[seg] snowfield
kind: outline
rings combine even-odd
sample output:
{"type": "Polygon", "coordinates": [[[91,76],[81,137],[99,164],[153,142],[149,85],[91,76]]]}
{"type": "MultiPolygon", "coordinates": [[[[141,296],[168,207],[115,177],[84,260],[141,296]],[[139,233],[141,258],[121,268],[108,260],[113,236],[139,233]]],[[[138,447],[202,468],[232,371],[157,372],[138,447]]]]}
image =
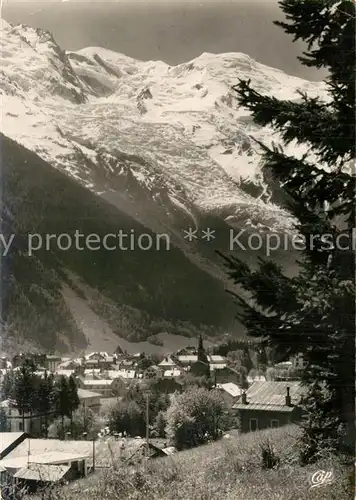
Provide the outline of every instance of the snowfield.
{"type": "MultiPolygon", "coordinates": [[[[189,62],[172,67],[161,61],[144,62],[98,47],[67,53],[58,46],[49,32],[24,26],[13,26],[1,20],[1,81],[0,86],[2,111],[1,132],[35,152],[53,166],[131,214],[154,230],[167,226],[173,231],[177,212],[197,224],[197,215],[220,215],[229,225],[245,217],[246,224],[255,227],[267,227],[272,230],[291,230],[293,222],[287,212],[270,201],[270,194],[262,176],[260,154],[251,136],[268,144],[279,141],[269,129],[256,126],[246,109],[239,108],[232,87],[240,78],[250,79],[257,90],[284,99],[298,99],[297,88],[316,96],[325,93],[324,85],[289,76],[278,70],[260,64],[243,53],[213,54],[205,53],[189,62]],[[261,196],[253,196],[240,187],[242,181],[249,181],[260,188],[261,196]]],[[[299,156],[304,152],[292,144],[288,148],[299,156]]]]}

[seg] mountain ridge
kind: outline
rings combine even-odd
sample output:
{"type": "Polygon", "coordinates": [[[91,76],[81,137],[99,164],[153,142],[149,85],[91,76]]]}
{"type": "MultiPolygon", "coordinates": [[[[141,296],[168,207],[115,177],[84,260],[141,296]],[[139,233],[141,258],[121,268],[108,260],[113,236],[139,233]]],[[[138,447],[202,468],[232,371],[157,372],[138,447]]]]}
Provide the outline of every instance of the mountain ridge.
{"type": "MultiPolygon", "coordinates": [[[[39,169],[54,180],[53,168],[78,186],[78,200],[90,198],[95,207],[106,205],[102,212],[104,220],[109,210],[119,221],[125,216],[132,226],[147,229],[151,234],[168,233],[178,259],[168,258],[169,265],[180,265],[186,280],[181,286],[168,284],[166,266],[157,264],[156,271],[160,276],[162,301],[154,302],[155,287],[150,287],[151,298],[129,289],[134,276],[140,286],[139,273],[131,267],[122,268],[124,275],[122,285],[127,291],[122,304],[116,295],[104,294],[108,309],[126,305],[142,309],[156,321],[160,318],[179,324],[179,320],[191,322],[192,332],[207,318],[204,329],[221,331],[232,323],[234,312],[228,296],[224,300],[221,294],[228,283],[214,249],[229,252],[229,234],[233,230],[246,232],[244,238],[256,231],[265,238],[268,233],[291,234],[294,230],[294,221],[281,202],[280,189],[263,171],[259,151],[251,136],[269,144],[279,138],[272,135],[271,130],[257,127],[246,110],[239,108],[231,88],[238,78],[251,78],[258,90],[288,99],[298,98],[297,88],[319,95],[324,89],[323,84],[304,81],[258,63],[245,54],[231,53],[215,55],[207,52],[187,63],[171,66],[161,61],[139,61],[106,49],[91,47],[75,52],[63,52],[49,32],[22,25],[14,27],[4,21],[1,26],[3,45],[1,59],[3,80],[0,86],[3,102],[2,133],[10,156],[2,159],[12,165],[8,175],[22,174],[17,182],[8,183],[7,204],[2,203],[4,212],[20,187],[26,191],[28,207],[32,198],[68,221],[65,207],[58,208],[58,193],[53,192],[52,179],[47,186],[53,197],[40,201],[37,188],[29,178],[39,169]],[[196,289],[201,294],[206,287],[215,291],[207,301],[209,306],[204,313],[194,313],[194,307],[201,308],[205,301],[196,299],[188,279],[195,274],[200,282],[196,289]],[[217,236],[210,245],[201,239],[188,242],[184,232],[190,228],[200,232],[208,228],[215,230],[217,236]],[[25,158],[31,150],[31,170],[14,165],[10,151],[17,157],[25,158]],[[175,309],[167,305],[175,300],[181,305],[175,309]]],[[[108,255],[101,257],[99,275],[85,271],[77,254],[71,271],[94,288],[105,275],[104,289],[111,281],[105,260],[113,261],[108,255]]],[[[272,257],[292,271],[296,256],[277,250],[272,257]]],[[[253,266],[264,253],[262,247],[259,251],[237,253],[253,266]]],[[[24,227],[27,218],[17,206],[19,220],[24,227]]],[[[301,155],[306,151],[290,144],[292,153],[301,155]]],[[[42,224],[35,207],[36,233],[42,224]]],[[[149,322],[145,319],[138,329],[142,335],[149,322]]],[[[134,334],[137,328],[131,324],[131,331],[119,332],[125,335],[134,334]]],[[[93,255],[86,257],[87,265],[93,265],[93,255]]],[[[64,190],[69,190],[64,177],[61,182],[64,190]]],[[[179,269],[173,272],[176,281],[180,274],[179,269]]],[[[86,342],[78,334],[79,346],[86,342]]],[[[119,312],[111,319],[118,322],[119,312]]],[[[137,259],[144,266],[143,256],[137,259]]]]}

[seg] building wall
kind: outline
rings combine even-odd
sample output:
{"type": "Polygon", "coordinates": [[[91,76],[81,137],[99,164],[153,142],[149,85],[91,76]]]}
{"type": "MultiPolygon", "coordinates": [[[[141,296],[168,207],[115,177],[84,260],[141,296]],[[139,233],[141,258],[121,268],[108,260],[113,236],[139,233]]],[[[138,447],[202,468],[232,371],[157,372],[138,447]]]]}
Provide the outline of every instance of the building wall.
{"type": "MultiPolygon", "coordinates": [[[[256,430],[260,430],[270,428],[272,427],[272,420],[278,420],[278,427],[282,427],[300,419],[300,412],[298,408],[294,408],[293,412],[263,411],[253,410],[239,410],[239,427],[241,432],[251,432],[250,421],[252,419],[257,419],[257,423],[258,427],[256,430]]],[[[251,425],[255,425],[252,422],[251,425]]]]}
{"type": "MultiPolygon", "coordinates": [[[[41,417],[35,416],[29,417],[31,416],[25,416],[24,422],[22,416],[21,418],[16,410],[16,415],[12,415],[7,417],[8,432],[24,432],[32,435],[37,434],[41,431],[42,421],[41,417]]],[[[12,410],[13,413],[15,410],[12,410]]]]}
{"type": "Polygon", "coordinates": [[[83,409],[89,409],[95,413],[99,413],[101,404],[100,401],[100,397],[94,397],[90,398],[81,399],[80,404],[83,409]]]}
{"type": "Polygon", "coordinates": [[[224,369],[215,370],[214,373],[214,378],[216,378],[216,382],[219,383],[227,383],[231,382],[236,384],[239,385],[240,383],[240,378],[238,374],[228,368],[222,368],[224,369]]]}
{"type": "Polygon", "coordinates": [[[59,360],[47,360],[47,362],[48,370],[53,373],[56,371],[61,362],[61,359],[57,359],[59,360]]]}

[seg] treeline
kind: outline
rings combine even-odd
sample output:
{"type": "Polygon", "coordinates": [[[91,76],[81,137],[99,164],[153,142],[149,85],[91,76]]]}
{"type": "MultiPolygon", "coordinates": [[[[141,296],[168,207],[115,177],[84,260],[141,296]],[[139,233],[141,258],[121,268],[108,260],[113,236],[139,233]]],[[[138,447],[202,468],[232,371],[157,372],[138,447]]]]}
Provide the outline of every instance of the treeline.
{"type": "MultiPolygon", "coordinates": [[[[7,372],[2,383],[2,400],[8,400],[17,409],[22,417],[22,428],[25,429],[25,415],[38,416],[43,417],[43,425],[41,429],[41,435],[48,436],[48,427],[53,418],[60,417],[63,423],[65,417],[72,419],[74,413],[78,408],[80,403],[78,395],[78,388],[74,377],[67,378],[63,376],[56,378],[50,373],[46,372],[40,375],[36,371],[36,366],[34,362],[30,360],[26,360],[18,369],[7,372]]],[[[6,427],[6,423],[3,422],[1,426],[6,427]]],[[[4,421],[4,414],[2,418],[4,421]]]]}

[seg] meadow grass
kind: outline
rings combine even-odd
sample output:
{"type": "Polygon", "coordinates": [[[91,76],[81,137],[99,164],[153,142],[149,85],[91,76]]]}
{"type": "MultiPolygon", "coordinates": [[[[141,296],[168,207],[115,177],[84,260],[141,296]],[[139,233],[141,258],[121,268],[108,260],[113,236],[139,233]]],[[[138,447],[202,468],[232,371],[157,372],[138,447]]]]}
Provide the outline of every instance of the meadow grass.
{"type": "Polygon", "coordinates": [[[47,496],[41,495],[42,500],[75,500],[79,499],[92,500],[225,500],[299,500],[303,499],[318,500],[349,500],[354,498],[353,467],[331,457],[311,466],[301,467],[298,463],[298,452],[296,446],[296,439],[300,430],[295,426],[286,426],[284,428],[255,432],[205,445],[194,449],[183,451],[169,457],[155,459],[148,462],[146,472],[141,465],[135,468],[119,465],[114,469],[99,471],[88,477],[62,488],[58,493],[54,491],[47,496]],[[262,461],[261,445],[272,444],[280,463],[273,469],[264,469],[262,461]],[[333,483],[311,489],[311,477],[318,470],[333,471],[333,483]]]}

